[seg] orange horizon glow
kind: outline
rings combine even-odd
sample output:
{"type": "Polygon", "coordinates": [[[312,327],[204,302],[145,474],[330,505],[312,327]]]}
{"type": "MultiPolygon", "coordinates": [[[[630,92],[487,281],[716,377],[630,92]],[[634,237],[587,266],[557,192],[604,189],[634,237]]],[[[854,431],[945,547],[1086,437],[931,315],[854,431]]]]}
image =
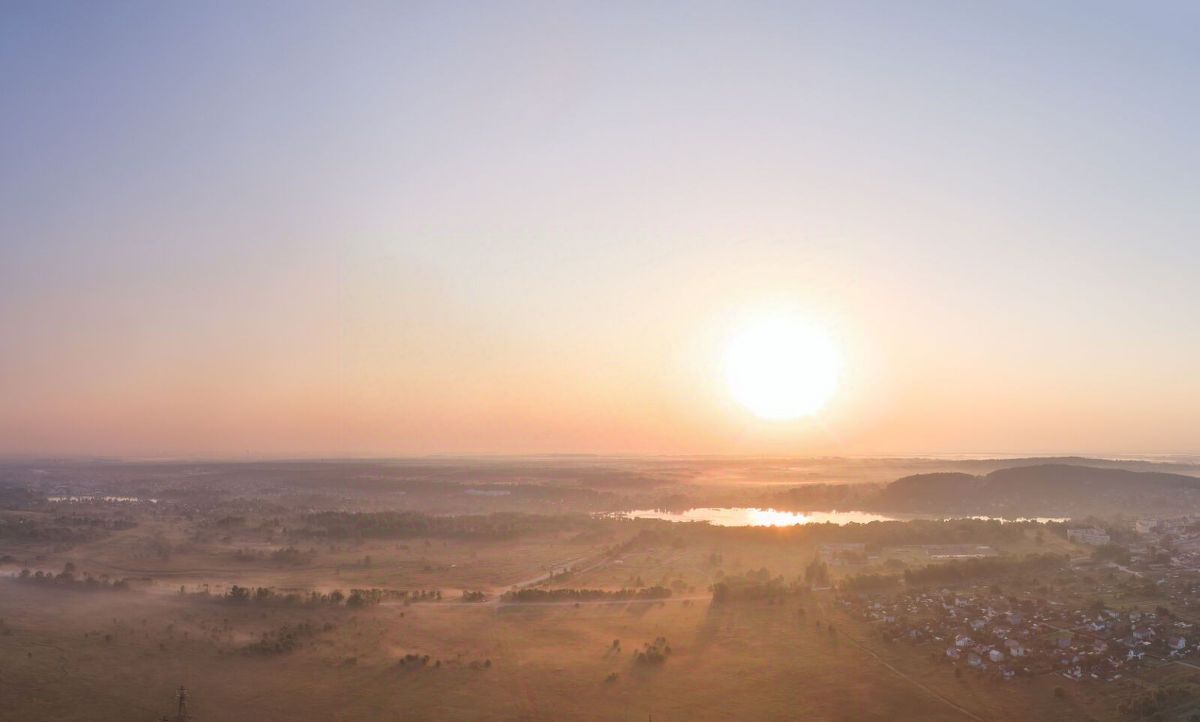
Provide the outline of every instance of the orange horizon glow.
{"type": "Polygon", "coordinates": [[[1200,453],[1200,292],[1196,283],[1196,106],[1187,94],[1186,23],[1172,14],[1034,4],[979,13],[933,5],[881,4],[868,12],[839,4],[689,7],[687,23],[670,6],[528,5],[457,8],[452,4],[306,5],[231,7],[197,4],[49,9],[35,3],[6,8],[0,223],[0,455],[210,456],[385,456],[434,453],[859,454],[1200,453]],[[731,338],[781,316],[820,330],[829,343],[767,341],[731,366],[731,338]]]}

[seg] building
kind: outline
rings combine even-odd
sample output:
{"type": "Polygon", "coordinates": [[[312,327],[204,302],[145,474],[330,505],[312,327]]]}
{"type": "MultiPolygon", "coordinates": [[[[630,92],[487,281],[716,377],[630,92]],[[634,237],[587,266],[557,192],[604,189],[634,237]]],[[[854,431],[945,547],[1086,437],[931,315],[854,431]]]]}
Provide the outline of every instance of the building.
{"type": "Polygon", "coordinates": [[[1158,519],[1139,519],[1135,521],[1135,531],[1140,534],[1147,534],[1156,531],[1158,527],[1158,519]]]}
{"type": "Polygon", "coordinates": [[[823,543],[818,546],[819,559],[829,564],[850,563],[865,563],[867,559],[865,543],[823,543]]]}
{"type": "Polygon", "coordinates": [[[1108,544],[1111,539],[1108,533],[1101,529],[1093,527],[1085,527],[1083,528],[1069,529],[1067,533],[1069,541],[1081,544],[1097,546],[1108,544]]]}

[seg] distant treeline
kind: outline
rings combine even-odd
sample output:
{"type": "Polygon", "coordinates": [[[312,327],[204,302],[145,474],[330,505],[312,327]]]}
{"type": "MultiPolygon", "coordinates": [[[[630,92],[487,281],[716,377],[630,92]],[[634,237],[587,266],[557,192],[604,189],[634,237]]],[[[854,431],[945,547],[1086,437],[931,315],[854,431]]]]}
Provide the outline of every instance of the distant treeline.
{"type": "Polygon", "coordinates": [[[269,552],[244,548],[234,552],[234,558],[238,561],[269,561],[276,564],[292,566],[299,566],[308,564],[315,560],[318,555],[316,549],[301,550],[293,546],[276,549],[269,552]]]}
{"type": "Polygon", "coordinates": [[[57,574],[40,571],[32,572],[28,569],[23,569],[16,578],[20,582],[44,586],[86,591],[95,591],[112,590],[121,591],[129,589],[129,583],[126,579],[115,580],[107,578],[99,578],[88,575],[78,578],[70,569],[57,574]]]}
{"type": "Polygon", "coordinates": [[[964,519],[946,520],[880,521],[839,525],[831,523],[798,525],[787,527],[703,527],[699,525],[686,525],[700,528],[698,533],[728,539],[766,539],[792,541],[799,543],[844,542],[860,542],[866,544],[869,553],[885,547],[924,544],[950,544],[959,543],[1000,544],[1022,540],[1028,528],[1044,528],[1035,522],[1002,522],[998,520],[964,519]]]}
{"type": "Polygon", "coordinates": [[[755,571],[748,571],[740,575],[726,577],[711,586],[713,604],[717,604],[740,601],[776,600],[802,591],[807,588],[796,583],[786,584],[782,576],[772,576],[766,568],[755,571]]]}
{"type": "Polygon", "coordinates": [[[515,537],[524,534],[563,530],[577,526],[589,520],[584,516],[556,516],[516,513],[496,513],[484,515],[449,516],[433,516],[415,512],[319,512],[303,516],[301,528],[290,530],[295,535],[336,539],[375,538],[448,537],[498,539],[515,537]]]}
{"type": "Polygon", "coordinates": [[[1043,572],[1061,568],[1067,564],[1068,557],[1051,553],[1044,554],[1031,554],[1021,559],[997,557],[991,557],[953,561],[904,571],[904,578],[907,584],[914,585],[945,584],[973,580],[1025,575],[1043,572]]]}
{"type": "Polygon", "coordinates": [[[18,516],[0,515],[0,539],[34,542],[81,543],[92,541],[102,538],[110,532],[133,528],[137,524],[127,519],[114,519],[83,515],[22,515],[18,516]]]}
{"type": "Polygon", "coordinates": [[[763,499],[762,504],[775,509],[800,512],[818,509],[860,509],[879,493],[879,486],[872,484],[837,484],[815,483],[767,495],[763,499]]]}
{"type": "Polygon", "coordinates": [[[861,508],[928,513],[980,514],[1018,516],[1101,514],[1175,510],[1195,505],[1200,499],[1200,478],[1184,474],[1138,471],[1072,463],[1023,464],[994,470],[983,476],[951,472],[917,474],[898,479],[885,487],[874,500],[870,500],[861,508]]]}
{"type": "Polygon", "coordinates": [[[33,508],[44,501],[44,496],[24,487],[13,487],[0,484],[0,509],[10,509],[19,510],[33,508]]]}
{"type": "Polygon", "coordinates": [[[658,600],[671,598],[672,593],[670,589],[660,586],[654,586],[638,589],[624,589],[613,591],[594,589],[552,589],[528,588],[504,593],[501,598],[505,602],[523,603],[639,600],[658,600]]]}
{"type": "MultiPolygon", "coordinates": [[[[270,606],[334,606],[361,607],[375,605],[385,601],[398,601],[406,604],[427,601],[440,601],[442,597],[440,590],[398,590],[373,588],[367,589],[351,589],[348,595],[339,589],[328,593],[313,591],[307,593],[291,592],[280,592],[268,587],[260,587],[252,588],[233,585],[227,593],[218,597],[225,602],[236,604],[252,604],[270,606]]],[[[201,596],[208,596],[208,592],[201,592],[201,596]]]]}

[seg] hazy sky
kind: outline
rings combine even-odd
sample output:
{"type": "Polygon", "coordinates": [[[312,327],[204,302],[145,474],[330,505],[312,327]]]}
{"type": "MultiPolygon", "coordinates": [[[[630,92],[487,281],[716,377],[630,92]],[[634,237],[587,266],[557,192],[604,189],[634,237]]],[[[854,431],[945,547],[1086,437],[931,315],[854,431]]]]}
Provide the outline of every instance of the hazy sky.
{"type": "Polygon", "coordinates": [[[118,455],[274,455],[572,451],[673,453],[1200,452],[1200,8],[1194,3],[746,3],[291,3],[6,2],[0,14],[0,454],[91,453],[118,455]],[[720,376],[724,343],[741,325],[782,310],[827,328],[844,355],[842,386],[824,413],[805,422],[761,423],[731,401],[720,376]]]}

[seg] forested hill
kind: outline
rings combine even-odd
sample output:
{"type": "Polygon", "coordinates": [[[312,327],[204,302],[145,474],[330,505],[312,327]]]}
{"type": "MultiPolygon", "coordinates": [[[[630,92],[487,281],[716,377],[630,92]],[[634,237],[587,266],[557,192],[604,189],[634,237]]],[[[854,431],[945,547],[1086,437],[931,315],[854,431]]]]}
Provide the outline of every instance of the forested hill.
{"type": "Polygon", "coordinates": [[[1093,513],[1189,511],[1200,508],[1200,478],[1179,474],[1052,463],[1005,468],[980,476],[963,473],[937,473],[912,475],[896,480],[883,489],[874,501],[874,507],[899,512],[971,514],[1006,516],[1054,516],[1093,513]]]}

